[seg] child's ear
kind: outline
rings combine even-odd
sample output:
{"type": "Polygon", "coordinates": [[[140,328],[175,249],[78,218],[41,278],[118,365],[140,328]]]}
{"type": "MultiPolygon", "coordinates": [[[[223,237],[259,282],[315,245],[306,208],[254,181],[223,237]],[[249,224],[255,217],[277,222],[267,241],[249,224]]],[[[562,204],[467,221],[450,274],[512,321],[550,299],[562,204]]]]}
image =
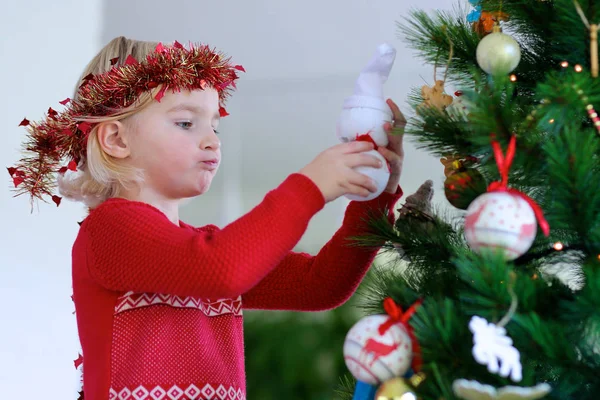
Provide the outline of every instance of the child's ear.
{"type": "Polygon", "coordinates": [[[130,149],[124,134],[124,125],[118,121],[111,121],[107,122],[103,122],[98,125],[97,135],[99,144],[103,151],[113,157],[122,159],[128,157],[130,154],[130,149]]]}

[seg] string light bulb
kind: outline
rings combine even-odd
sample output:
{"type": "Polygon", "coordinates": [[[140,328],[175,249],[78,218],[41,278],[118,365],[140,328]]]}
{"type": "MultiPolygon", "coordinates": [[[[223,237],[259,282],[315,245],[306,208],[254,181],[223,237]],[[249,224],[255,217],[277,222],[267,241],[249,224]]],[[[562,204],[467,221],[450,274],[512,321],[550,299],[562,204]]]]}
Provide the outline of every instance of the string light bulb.
{"type": "Polygon", "coordinates": [[[510,80],[513,82],[516,82],[517,80],[517,76],[515,74],[511,74],[510,76],[510,80]]]}
{"type": "MultiPolygon", "coordinates": [[[[588,103],[585,107],[591,120],[592,120],[599,134],[600,134],[600,118],[598,114],[594,108],[593,104],[588,103]]],[[[574,83],[571,87],[578,93],[579,97],[584,104],[589,100],[585,93],[582,89],[578,89],[574,83]]]]}
{"type": "Polygon", "coordinates": [[[583,67],[580,65],[578,64],[574,66],[575,71],[578,72],[578,73],[583,71],[583,67]]]}
{"type": "Polygon", "coordinates": [[[555,244],[554,242],[553,248],[557,251],[561,251],[564,247],[564,245],[560,242],[556,242],[555,244]]]}
{"type": "Polygon", "coordinates": [[[566,68],[570,65],[569,64],[568,61],[563,61],[560,63],[561,67],[566,68]]]}
{"type": "Polygon", "coordinates": [[[549,122],[551,124],[552,124],[556,121],[554,119],[550,119],[549,122]]]}

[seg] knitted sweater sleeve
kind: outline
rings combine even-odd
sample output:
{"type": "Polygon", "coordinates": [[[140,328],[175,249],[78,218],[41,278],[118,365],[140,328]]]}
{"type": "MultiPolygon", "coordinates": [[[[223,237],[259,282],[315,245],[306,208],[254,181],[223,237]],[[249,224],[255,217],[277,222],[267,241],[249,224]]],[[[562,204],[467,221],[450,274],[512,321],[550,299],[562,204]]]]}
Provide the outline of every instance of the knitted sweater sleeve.
{"type": "Polygon", "coordinates": [[[86,238],[86,264],[90,277],[108,290],[161,293],[210,299],[235,298],[251,289],[280,263],[301,238],[310,220],[324,205],[324,198],[313,182],[303,175],[293,173],[277,188],[266,195],[263,201],[247,214],[220,230],[195,230],[182,228],[169,221],[164,214],[152,207],[143,203],[120,200],[110,201],[93,211],[81,226],[86,238]]]}
{"type": "Polygon", "coordinates": [[[393,206],[403,193],[399,187],[395,194],[385,193],[373,200],[365,202],[351,202],[347,208],[342,226],[316,256],[292,252],[285,257],[277,268],[263,279],[259,284],[243,295],[244,308],[253,309],[287,310],[302,311],[321,311],[337,307],[349,299],[355,291],[374,260],[378,250],[353,246],[349,238],[359,236],[368,232],[367,220],[371,212],[377,215],[387,214],[388,218],[393,221],[393,206]]]}

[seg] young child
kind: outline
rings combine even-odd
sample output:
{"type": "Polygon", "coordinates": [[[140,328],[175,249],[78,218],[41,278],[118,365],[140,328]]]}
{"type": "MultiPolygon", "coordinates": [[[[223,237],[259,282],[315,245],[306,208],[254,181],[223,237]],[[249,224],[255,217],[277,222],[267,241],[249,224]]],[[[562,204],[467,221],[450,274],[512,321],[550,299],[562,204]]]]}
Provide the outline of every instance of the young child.
{"type": "MultiPolygon", "coordinates": [[[[398,185],[403,157],[400,135],[391,135],[392,124],[385,124],[392,144],[378,150],[390,163],[391,176],[385,192],[373,201],[350,203],[341,228],[316,256],[291,252],[304,233],[310,220],[327,203],[347,193],[365,196],[377,190],[371,180],[353,170],[353,166],[378,166],[378,160],[363,153],[374,145],[364,142],[344,143],[325,150],[298,172],[292,174],[251,211],[222,229],[212,225],[194,228],[179,220],[178,208],[182,200],[206,193],[218,168],[222,154],[217,132],[220,117],[227,115],[223,105],[243,67],[232,65],[226,57],[205,46],[164,45],[120,38],[114,39],[91,61],[76,88],[74,98],[62,113],[49,109],[47,119],[35,125],[24,119],[29,132],[27,148],[35,156],[23,158],[17,167],[8,169],[20,191],[40,200],[50,196],[58,205],[61,198],[53,193],[51,174],[58,171],[59,189],[63,196],[84,202],[90,209],[72,249],[73,296],[84,361],[84,395],[86,400],[129,399],[245,399],[245,378],[242,309],[317,311],[338,307],[353,294],[377,252],[349,245],[349,237],[366,233],[368,212],[384,210],[393,218],[392,207],[402,194],[398,185]]],[[[389,100],[397,125],[403,126],[406,121],[395,104],[389,100]]]]}

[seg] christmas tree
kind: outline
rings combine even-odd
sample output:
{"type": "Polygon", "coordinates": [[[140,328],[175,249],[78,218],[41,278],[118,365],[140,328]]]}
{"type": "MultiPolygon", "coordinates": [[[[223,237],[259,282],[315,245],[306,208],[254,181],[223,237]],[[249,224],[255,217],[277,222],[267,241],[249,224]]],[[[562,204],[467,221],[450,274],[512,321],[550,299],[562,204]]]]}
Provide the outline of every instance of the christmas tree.
{"type": "Polygon", "coordinates": [[[428,181],[400,209],[400,216],[394,226],[383,216],[371,215],[372,235],[353,239],[356,246],[380,246],[395,256],[394,264],[376,270],[375,278],[362,292],[362,306],[368,315],[356,322],[344,341],[344,355],[350,374],[343,379],[338,398],[371,399],[598,399],[600,393],[600,121],[595,107],[600,107],[597,37],[600,9],[599,0],[470,0],[470,6],[429,13],[414,10],[397,26],[402,36],[418,56],[438,70],[435,80],[410,94],[410,102],[415,112],[404,132],[411,140],[440,159],[446,176],[443,192],[453,208],[431,208],[432,184],[428,181]]]}

